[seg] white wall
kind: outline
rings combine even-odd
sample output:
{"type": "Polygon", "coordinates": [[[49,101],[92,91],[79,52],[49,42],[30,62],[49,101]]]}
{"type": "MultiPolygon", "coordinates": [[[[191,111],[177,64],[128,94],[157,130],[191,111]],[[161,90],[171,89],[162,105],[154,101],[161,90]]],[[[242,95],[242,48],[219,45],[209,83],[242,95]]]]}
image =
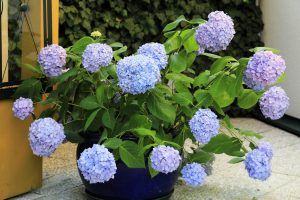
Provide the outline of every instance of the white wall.
{"type": "Polygon", "coordinates": [[[265,46],[276,48],[281,50],[280,53],[285,60],[287,65],[286,75],[286,79],[282,86],[285,90],[290,98],[290,106],[287,114],[295,117],[300,119],[300,0],[260,0],[260,4],[263,14],[264,28],[263,35],[263,41],[265,42],[265,46]]]}

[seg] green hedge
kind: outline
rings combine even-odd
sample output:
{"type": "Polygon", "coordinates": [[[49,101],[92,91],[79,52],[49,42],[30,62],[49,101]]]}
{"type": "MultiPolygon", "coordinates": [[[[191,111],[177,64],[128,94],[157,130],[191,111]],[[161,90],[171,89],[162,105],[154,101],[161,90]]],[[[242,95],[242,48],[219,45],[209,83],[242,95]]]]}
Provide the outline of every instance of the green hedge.
{"type": "Polygon", "coordinates": [[[108,38],[109,42],[114,41],[119,41],[127,45],[130,53],[139,46],[144,43],[152,41],[162,42],[163,38],[161,31],[166,24],[174,20],[180,15],[184,15],[188,18],[199,17],[205,18],[211,11],[222,10],[229,14],[234,19],[235,27],[237,33],[227,51],[232,55],[238,57],[245,55],[249,55],[248,49],[257,46],[262,46],[259,35],[263,27],[260,8],[255,5],[255,0],[175,0],[129,0],[125,1],[121,0],[61,0],[60,3],[60,44],[64,46],[71,45],[72,42],[85,35],[89,35],[93,31],[98,30],[108,38]]]}

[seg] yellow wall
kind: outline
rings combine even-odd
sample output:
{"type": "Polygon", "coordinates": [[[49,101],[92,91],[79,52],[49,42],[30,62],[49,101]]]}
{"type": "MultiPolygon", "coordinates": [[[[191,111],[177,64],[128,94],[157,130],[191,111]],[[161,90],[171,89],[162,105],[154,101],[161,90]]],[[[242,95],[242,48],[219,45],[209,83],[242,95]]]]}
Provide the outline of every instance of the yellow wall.
{"type": "MultiPolygon", "coordinates": [[[[12,100],[2,100],[0,103],[0,199],[11,197],[40,187],[42,183],[42,158],[33,155],[28,140],[28,130],[31,120],[29,119],[22,121],[14,117],[11,109],[13,104],[12,100]]],[[[35,38],[40,49],[43,44],[43,32],[42,9],[41,0],[31,0],[30,3],[30,16],[32,23],[32,29],[35,34],[35,38]]],[[[28,26],[23,26],[22,47],[22,59],[23,63],[29,63],[34,64],[36,61],[36,54],[33,46],[31,37],[28,32],[28,26]]],[[[53,19],[52,18],[53,23],[52,27],[53,31],[53,43],[58,43],[58,38],[59,0],[52,0],[52,5],[53,9],[52,13],[53,19]]],[[[22,70],[22,78],[26,78],[31,76],[30,72],[22,70]]],[[[37,114],[44,109],[40,106],[36,106],[35,111],[37,114]]],[[[7,52],[7,46],[3,46],[3,52],[7,52]]],[[[8,0],[4,0],[4,4],[6,5],[8,0]]]]}

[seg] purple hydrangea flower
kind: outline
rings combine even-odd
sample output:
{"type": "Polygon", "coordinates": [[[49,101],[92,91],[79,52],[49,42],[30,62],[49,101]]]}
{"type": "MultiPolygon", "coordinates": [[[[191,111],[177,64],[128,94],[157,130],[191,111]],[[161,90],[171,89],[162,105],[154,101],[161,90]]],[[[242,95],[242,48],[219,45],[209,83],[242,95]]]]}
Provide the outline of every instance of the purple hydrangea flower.
{"type": "Polygon", "coordinates": [[[155,147],[152,152],[150,157],[151,163],[152,168],[159,172],[161,172],[167,174],[177,170],[181,162],[181,157],[178,150],[177,150],[172,147],[162,145],[158,145],[160,146],[155,147]]]}
{"type": "Polygon", "coordinates": [[[246,170],[251,178],[256,179],[263,181],[270,177],[271,173],[271,165],[269,157],[267,156],[265,152],[258,149],[254,149],[254,150],[248,153],[247,154],[244,162],[246,170]]]}
{"type": "Polygon", "coordinates": [[[196,31],[195,38],[199,46],[198,54],[201,54],[206,50],[213,52],[217,52],[223,50],[225,50],[231,41],[235,34],[234,25],[232,18],[224,13],[223,11],[213,11],[215,12],[211,12],[208,16],[208,20],[209,21],[204,24],[200,25],[196,31]]]}
{"type": "Polygon", "coordinates": [[[207,176],[207,175],[204,168],[200,165],[202,164],[194,163],[190,163],[192,164],[187,164],[186,167],[185,165],[181,171],[182,177],[187,184],[188,185],[194,187],[201,186],[204,182],[204,181],[207,176]]]}
{"type": "Polygon", "coordinates": [[[267,86],[272,84],[275,83],[285,70],[286,67],[284,59],[281,56],[277,55],[270,51],[258,51],[260,52],[256,52],[250,60],[248,64],[244,73],[244,81],[245,83],[248,87],[258,91],[262,90],[267,86]]]}
{"type": "Polygon", "coordinates": [[[105,44],[101,44],[97,43],[98,44],[89,44],[84,51],[82,57],[82,63],[85,69],[90,72],[93,73],[99,70],[101,66],[107,66],[111,63],[113,55],[113,51],[111,47],[109,45],[105,44]]]}
{"type": "Polygon", "coordinates": [[[129,56],[124,58],[117,63],[117,68],[118,84],[121,88],[123,92],[133,94],[139,94],[144,93],[149,90],[155,87],[155,84],[160,81],[160,72],[159,68],[153,59],[142,55],[135,55],[129,56]]]}
{"type": "Polygon", "coordinates": [[[165,69],[168,63],[168,58],[165,49],[164,45],[159,43],[149,43],[142,45],[138,50],[138,54],[146,56],[151,58],[155,61],[159,68],[160,69],[165,69]]]}
{"type": "Polygon", "coordinates": [[[210,139],[218,134],[219,128],[219,120],[217,119],[217,115],[209,109],[199,109],[192,118],[189,122],[189,126],[193,134],[197,141],[206,144],[210,141],[210,139]]]}
{"type": "Polygon", "coordinates": [[[42,68],[46,76],[51,77],[56,77],[62,74],[62,71],[63,67],[66,63],[66,59],[67,55],[65,49],[62,47],[56,44],[53,44],[43,48],[40,52],[38,56],[38,61],[42,68]]]}
{"type": "Polygon", "coordinates": [[[273,120],[276,120],[280,118],[284,115],[287,110],[289,106],[289,99],[285,92],[282,88],[277,86],[273,86],[266,91],[260,99],[259,102],[260,109],[263,115],[267,118],[269,118],[273,120]]]}
{"type": "Polygon", "coordinates": [[[15,101],[13,105],[12,111],[13,111],[15,116],[20,119],[23,120],[28,117],[32,112],[33,114],[34,109],[33,107],[33,103],[31,99],[27,98],[20,97],[20,98],[15,101]]]}
{"type": "Polygon", "coordinates": [[[29,131],[29,140],[31,147],[32,150],[35,155],[42,156],[50,156],[64,140],[65,138],[64,129],[63,125],[55,121],[54,119],[50,118],[40,118],[42,119],[35,120],[31,125],[29,131]]]}
{"type": "Polygon", "coordinates": [[[258,149],[266,154],[266,155],[269,159],[270,160],[271,160],[273,156],[273,152],[271,144],[267,142],[262,142],[264,143],[260,143],[257,148],[258,149]]]}
{"type": "Polygon", "coordinates": [[[113,154],[109,152],[107,148],[106,149],[103,145],[95,144],[90,148],[86,148],[81,154],[80,157],[77,162],[79,168],[81,173],[87,181],[92,184],[93,183],[103,183],[108,181],[111,179],[113,179],[117,169],[115,160],[113,154]]]}

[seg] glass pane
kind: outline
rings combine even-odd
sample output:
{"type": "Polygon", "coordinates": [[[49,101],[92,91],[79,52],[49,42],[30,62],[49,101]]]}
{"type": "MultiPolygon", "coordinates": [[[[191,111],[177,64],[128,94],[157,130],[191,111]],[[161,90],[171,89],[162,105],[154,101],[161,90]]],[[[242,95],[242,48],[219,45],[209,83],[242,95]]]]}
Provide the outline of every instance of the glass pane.
{"type": "Polygon", "coordinates": [[[39,50],[41,46],[42,28],[42,0],[3,0],[4,7],[3,8],[3,12],[1,17],[2,31],[2,53],[3,51],[2,60],[2,72],[3,82],[13,82],[21,80],[30,77],[32,74],[24,68],[24,64],[36,64],[38,50],[39,50]]]}

